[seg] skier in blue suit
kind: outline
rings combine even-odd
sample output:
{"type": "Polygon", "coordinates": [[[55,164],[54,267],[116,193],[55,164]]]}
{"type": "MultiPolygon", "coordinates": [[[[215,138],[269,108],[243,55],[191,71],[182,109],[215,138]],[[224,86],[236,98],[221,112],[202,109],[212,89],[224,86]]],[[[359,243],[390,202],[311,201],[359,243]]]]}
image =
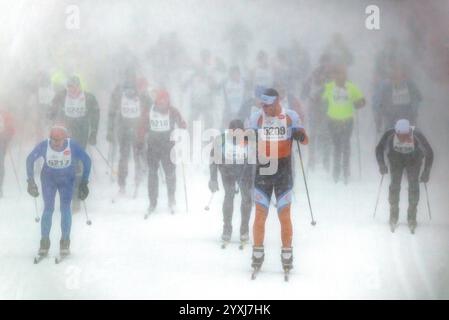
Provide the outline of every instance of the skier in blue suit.
{"type": "Polygon", "coordinates": [[[50,246],[50,241],[49,237],[52,224],[52,217],[54,210],[56,194],[58,190],[60,197],[61,223],[62,235],[60,242],[60,252],[61,256],[70,254],[71,207],[71,202],[74,189],[75,175],[77,162],[81,160],[83,167],[83,171],[82,180],[79,186],[79,196],[80,200],[85,200],[89,193],[88,182],[91,166],[91,162],[90,158],[80,145],[68,137],[67,129],[61,126],[54,126],[51,130],[49,139],[47,139],[38,144],[28,156],[26,161],[28,184],[28,193],[35,198],[39,196],[39,191],[34,179],[34,162],[39,158],[43,157],[44,163],[41,173],[41,183],[44,202],[44,209],[41,222],[41,235],[40,248],[38,254],[41,256],[47,256],[50,246]]]}

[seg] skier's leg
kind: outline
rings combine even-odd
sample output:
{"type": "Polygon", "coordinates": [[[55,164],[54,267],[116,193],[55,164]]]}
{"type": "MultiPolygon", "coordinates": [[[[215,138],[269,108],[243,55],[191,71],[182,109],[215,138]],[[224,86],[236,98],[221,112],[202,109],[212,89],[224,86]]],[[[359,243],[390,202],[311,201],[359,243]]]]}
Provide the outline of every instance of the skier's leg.
{"type": "Polygon", "coordinates": [[[158,152],[150,148],[148,150],[148,193],[150,204],[150,208],[154,209],[157,205],[158,191],[158,177],[159,159],[158,152]]]}
{"type": "Polygon", "coordinates": [[[120,136],[119,137],[119,151],[120,155],[118,173],[118,183],[122,192],[124,189],[126,185],[126,178],[128,174],[128,166],[129,158],[131,150],[131,145],[129,139],[129,135],[122,131],[120,136]]]}
{"type": "Polygon", "coordinates": [[[235,190],[236,178],[230,174],[223,174],[223,171],[221,175],[225,194],[223,205],[223,229],[222,240],[227,241],[231,240],[232,230],[232,221],[234,202],[235,190]]]}
{"type": "Polygon", "coordinates": [[[262,185],[257,183],[254,191],[255,207],[255,218],[253,228],[253,242],[255,247],[262,247],[264,242],[265,230],[265,223],[267,218],[270,202],[270,200],[273,188],[271,183],[266,183],[268,184],[259,189],[262,185]]]}
{"type": "Polygon", "coordinates": [[[417,208],[420,196],[419,175],[422,162],[421,158],[416,160],[406,166],[406,170],[408,181],[408,186],[409,184],[408,191],[409,202],[408,213],[408,223],[416,226],[416,220],[417,208]]]}
{"type": "Polygon", "coordinates": [[[330,123],[329,127],[329,131],[331,139],[333,146],[333,178],[335,182],[339,182],[338,181],[340,175],[341,163],[341,135],[338,129],[338,123],[335,121],[330,120],[332,121],[328,122],[330,123]]]}
{"type": "Polygon", "coordinates": [[[344,127],[342,131],[342,135],[341,139],[342,145],[343,166],[343,170],[345,182],[346,184],[350,175],[350,165],[351,147],[350,145],[352,132],[353,130],[353,121],[351,120],[344,124],[344,127]]]}
{"type": "Polygon", "coordinates": [[[399,214],[399,203],[400,195],[401,183],[404,167],[400,159],[390,159],[390,170],[391,180],[389,190],[390,215],[390,223],[396,224],[398,220],[399,214]]]}
{"type": "Polygon", "coordinates": [[[41,220],[41,239],[49,239],[50,232],[52,224],[52,217],[54,210],[55,201],[57,186],[53,178],[50,176],[43,174],[41,176],[41,184],[42,194],[44,202],[44,209],[41,220]]]}
{"type": "Polygon", "coordinates": [[[249,174],[244,176],[239,185],[241,196],[241,204],[240,209],[241,213],[241,217],[240,236],[242,241],[247,241],[249,238],[249,223],[251,212],[253,202],[252,195],[252,189],[253,181],[252,176],[253,175],[249,174]]]}
{"type": "Polygon", "coordinates": [[[168,201],[170,206],[175,205],[176,201],[175,202],[176,180],[176,165],[172,161],[170,157],[171,148],[166,148],[168,149],[163,150],[161,156],[161,164],[164,171],[165,178],[167,187],[167,191],[168,201]]]}
{"type": "Polygon", "coordinates": [[[62,181],[58,185],[58,189],[60,197],[61,224],[61,229],[62,233],[61,240],[66,241],[70,241],[70,236],[72,220],[71,210],[70,206],[74,191],[75,177],[68,177],[62,181]]]}

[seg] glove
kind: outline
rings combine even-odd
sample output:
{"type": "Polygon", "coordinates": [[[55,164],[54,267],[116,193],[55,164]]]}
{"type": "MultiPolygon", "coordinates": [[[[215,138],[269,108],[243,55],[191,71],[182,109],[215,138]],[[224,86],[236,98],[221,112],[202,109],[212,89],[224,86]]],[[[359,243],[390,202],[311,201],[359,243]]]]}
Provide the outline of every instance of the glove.
{"type": "Polygon", "coordinates": [[[208,184],[209,190],[213,193],[217,192],[219,189],[218,185],[218,181],[216,180],[210,180],[208,184]]]}
{"type": "Polygon", "coordinates": [[[307,137],[305,131],[302,129],[301,129],[297,131],[293,134],[293,139],[294,139],[300,142],[300,143],[304,143],[306,141],[307,137]]]}
{"type": "Polygon", "coordinates": [[[78,198],[83,201],[88,197],[89,191],[87,184],[88,183],[84,181],[80,183],[79,188],[78,194],[78,198]]]}
{"type": "Polygon", "coordinates": [[[96,133],[92,133],[89,138],[89,144],[93,146],[95,146],[97,142],[96,135],[96,133]]]}
{"type": "Polygon", "coordinates": [[[384,175],[388,173],[388,167],[385,165],[381,165],[379,168],[380,174],[383,175],[384,175]]]}
{"type": "Polygon", "coordinates": [[[30,179],[26,182],[28,182],[27,192],[33,197],[36,198],[40,195],[39,194],[38,188],[34,180],[35,179],[30,179]]]}
{"type": "Polygon", "coordinates": [[[429,180],[430,172],[428,170],[424,170],[422,174],[421,173],[420,181],[424,183],[427,183],[429,180]]]}

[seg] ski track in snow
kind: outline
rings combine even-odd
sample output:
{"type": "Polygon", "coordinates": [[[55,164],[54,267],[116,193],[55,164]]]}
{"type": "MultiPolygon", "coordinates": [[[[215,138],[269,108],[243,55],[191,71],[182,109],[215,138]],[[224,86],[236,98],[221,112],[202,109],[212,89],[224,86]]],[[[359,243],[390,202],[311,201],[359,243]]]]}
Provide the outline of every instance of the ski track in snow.
{"type": "MultiPolygon", "coordinates": [[[[394,234],[389,231],[388,222],[387,183],[384,184],[376,218],[372,218],[379,176],[354,177],[348,186],[333,183],[328,175],[319,169],[308,173],[309,188],[317,226],[311,227],[308,205],[300,170],[296,171],[295,198],[292,207],[294,230],[294,266],[288,283],[284,282],[280,259],[280,230],[275,209],[271,208],[266,227],[265,262],[256,280],[251,281],[251,244],[243,250],[238,249],[239,218],[237,196],[235,205],[233,242],[224,250],[220,248],[222,189],[213,199],[209,211],[204,210],[210,194],[207,188],[208,168],[193,165],[185,167],[188,180],[189,212],[185,210],[182,170],[178,165],[177,192],[177,212],[173,216],[168,212],[165,184],[161,183],[159,207],[147,220],[142,219],[147,209],[146,179],[141,183],[138,197],[134,200],[133,166],[131,161],[128,179],[128,195],[112,204],[110,198],[117,194],[118,188],[109,178],[98,154],[90,147],[90,153],[96,165],[90,184],[91,193],[86,203],[92,225],[87,227],[83,209],[73,216],[71,256],[58,265],[53,262],[59,246],[60,222],[58,202],[53,219],[51,255],[37,265],[32,265],[39,241],[39,225],[34,222],[34,201],[24,190],[19,191],[7,163],[6,185],[10,185],[0,203],[0,257],[0,298],[5,299],[268,299],[362,298],[382,299],[449,298],[449,293],[444,281],[448,279],[448,219],[443,205],[433,207],[434,219],[429,223],[424,200],[420,202],[417,232],[413,237],[404,223],[406,210],[402,204],[400,218],[402,223],[394,234]]],[[[26,181],[23,163],[19,168],[22,181],[26,181]]],[[[434,191],[444,193],[444,188],[433,187],[434,191]]],[[[437,200],[445,195],[436,193],[432,197],[437,200]]],[[[42,204],[39,198],[38,206],[41,211],[42,204]]]]}

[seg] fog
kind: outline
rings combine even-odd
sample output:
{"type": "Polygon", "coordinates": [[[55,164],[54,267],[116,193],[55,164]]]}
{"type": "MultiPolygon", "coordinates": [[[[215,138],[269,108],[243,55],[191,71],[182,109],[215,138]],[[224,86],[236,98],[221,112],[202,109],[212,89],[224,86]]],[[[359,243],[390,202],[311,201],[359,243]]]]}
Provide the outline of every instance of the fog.
{"type": "MultiPolygon", "coordinates": [[[[0,199],[3,239],[13,239],[6,224],[13,219],[15,202],[19,199],[27,203],[27,208],[34,212],[34,205],[26,193],[25,158],[33,147],[47,136],[48,128],[36,128],[34,99],[39,74],[44,72],[50,75],[61,69],[66,75],[79,74],[85,90],[96,96],[100,110],[98,148],[106,154],[108,146],[106,139],[107,116],[111,92],[123,79],[124,72],[131,67],[148,82],[148,92],[163,87],[170,93],[174,107],[188,120],[192,110],[186,89],[189,75],[200,63],[201,50],[209,50],[215,65],[220,66],[218,77],[226,77],[231,66],[238,65],[245,80],[250,78],[259,50],[267,51],[269,64],[276,65],[280,49],[288,54],[295,48],[302,48],[304,60],[294,84],[288,90],[299,99],[305,115],[304,124],[306,131],[310,128],[310,102],[303,90],[306,81],[319,65],[321,56],[336,34],[341,35],[354,60],[347,66],[348,78],[360,88],[366,99],[366,106],[357,113],[357,123],[353,133],[351,163],[353,180],[361,194],[344,191],[345,186],[339,185],[343,203],[354,203],[353,213],[364,207],[368,215],[372,214],[379,178],[374,149],[384,131],[376,132],[373,98],[376,85],[376,60],[388,42],[395,38],[398,45],[398,60],[406,66],[406,73],[416,84],[422,96],[416,125],[426,136],[433,149],[435,156],[429,187],[433,218],[432,223],[439,233],[426,229],[428,244],[449,242],[449,199],[447,195],[449,174],[447,169],[449,125],[449,1],[379,1],[245,0],[182,1],[130,0],[69,1],[63,0],[20,1],[0,0],[0,105],[11,112],[16,120],[16,133],[10,145],[3,190],[4,198],[0,199]],[[380,8],[379,30],[370,30],[365,26],[368,15],[365,10],[371,4],[380,8]],[[358,156],[356,134],[360,136],[358,156]]],[[[345,295],[337,290],[327,297],[343,297],[434,298],[449,297],[448,290],[437,284],[436,277],[449,280],[448,266],[449,258],[447,251],[437,251],[431,258],[438,262],[439,269],[430,276],[432,290],[402,291],[389,295],[382,290],[374,293],[347,290],[345,295]]],[[[102,199],[112,197],[118,190],[104,173],[108,168],[96,151],[90,146],[95,170],[89,201],[98,212],[106,209],[102,199]],[[95,193],[95,178],[108,188],[95,193]]],[[[208,167],[204,164],[188,168],[190,208],[202,208],[208,197],[198,197],[195,192],[207,194],[208,167]]],[[[307,169],[307,176],[311,185],[312,198],[323,220],[327,192],[333,183],[331,178],[307,169]]],[[[213,100],[214,127],[222,130],[223,99],[218,93],[213,100]]],[[[16,229],[31,234],[27,243],[34,245],[38,242],[37,226],[13,223],[16,229]]],[[[131,297],[157,298],[188,297],[188,295],[143,291],[131,297]]],[[[131,205],[131,209],[147,210],[146,186],[143,182],[139,200],[131,205]]],[[[388,221],[387,182],[381,200],[385,211],[382,222],[388,221]]],[[[422,220],[427,214],[425,192],[421,189],[420,214],[422,220]]],[[[183,184],[179,181],[177,188],[178,206],[184,207],[183,184]]],[[[95,293],[87,294],[88,298],[102,297],[115,298],[97,287],[95,293]]],[[[213,223],[220,226],[221,200],[215,199],[217,214],[213,223]]],[[[82,292],[74,294],[62,290],[57,292],[63,298],[84,297],[82,292]]],[[[0,258],[8,257],[11,267],[3,276],[12,270],[17,261],[11,262],[11,251],[5,251],[0,258]]],[[[36,290],[28,298],[56,297],[36,290]]],[[[296,173],[297,185],[303,186],[299,169],[296,173]]],[[[299,200],[306,217],[306,198],[299,200]]],[[[19,291],[14,298],[27,297],[19,291]]],[[[401,201],[406,202],[407,194],[402,193],[401,201]]],[[[227,296],[213,293],[213,297],[223,298],[227,296]]],[[[310,152],[305,148],[306,164],[310,152]]],[[[31,213],[26,218],[22,213],[20,219],[31,219],[31,213]]],[[[244,261],[249,267],[249,255],[244,261]]],[[[274,296],[258,295],[264,299],[274,296]]],[[[250,297],[241,293],[238,298],[250,297]]],[[[321,297],[316,291],[312,297],[321,297]]],[[[31,253],[35,246],[26,249],[31,253]]],[[[297,297],[307,298],[305,294],[297,297]]]]}

